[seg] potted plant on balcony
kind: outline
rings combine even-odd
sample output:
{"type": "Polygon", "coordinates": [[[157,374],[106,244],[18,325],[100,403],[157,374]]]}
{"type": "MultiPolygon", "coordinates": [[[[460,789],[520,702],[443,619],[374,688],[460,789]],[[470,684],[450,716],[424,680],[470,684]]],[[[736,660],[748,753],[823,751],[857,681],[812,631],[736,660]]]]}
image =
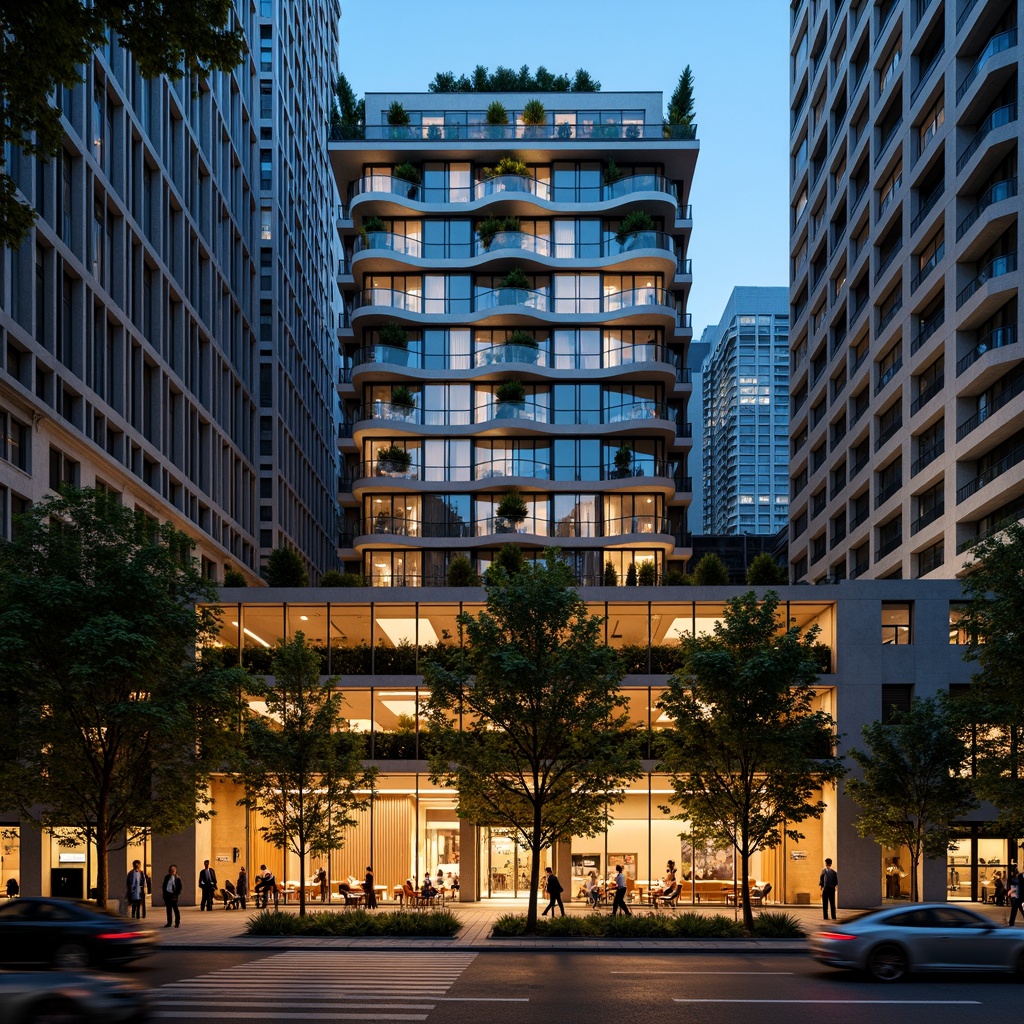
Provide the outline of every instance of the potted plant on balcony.
{"type": "Polygon", "coordinates": [[[417,198],[420,183],[422,179],[419,169],[409,162],[404,162],[393,168],[393,178],[404,182],[408,185],[407,192],[407,197],[411,199],[417,198]]]}
{"type": "Polygon", "coordinates": [[[411,455],[405,450],[392,443],[389,447],[377,449],[377,475],[395,475],[407,472],[411,464],[411,455]]]}
{"type": "Polygon", "coordinates": [[[406,350],[408,346],[408,338],[407,333],[401,325],[394,321],[389,321],[378,330],[377,338],[380,345],[402,350],[406,350]]]}
{"type": "Polygon", "coordinates": [[[615,477],[619,479],[630,477],[632,473],[633,449],[625,445],[621,445],[614,455],[615,477]]]}
{"type": "Polygon", "coordinates": [[[637,581],[639,586],[655,586],[657,582],[657,575],[655,565],[653,561],[645,561],[640,563],[637,573],[637,581]]]}
{"type": "Polygon", "coordinates": [[[390,404],[393,410],[398,414],[400,418],[405,418],[408,414],[415,406],[415,397],[406,385],[398,385],[392,388],[390,400],[390,404]]]}
{"type": "Polygon", "coordinates": [[[627,570],[625,582],[625,586],[637,586],[637,569],[635,563],[631,562],[627,570]]]}
{"type": "Polygon", "coordinates": [[[531,99],[524,106],[522,116],[524,128],[524,137],[531,138],[540,138],[547,123],[546,111],[542,102],[538,99],[531,99]]]}
{"type": "Polygon", "coordinates": [[[487,137],[493,139],[500,139],[505,137],[505,131],[508,124],[508,116],[506,108],[500,101],[494,100],[489,105],[486,112],[487,137]]]}
{"type": "Polygon", "coordinates": [[[507,492],[500,500],[495,510],[495,532],[511,532],[526,519],[529,511],[527,504],[517,490],[513,489],[507,492]]]}
{"type": "Polygon", "coordinates": [[[655,226],[653,218],[646,210],[636,209],[626,214],[620,223],[616,233],[617,240],[624,249],[629,247],[640,233],[653,231],[655,226]]]}
{"type": "Polygon", "coordinates": [[[395,100],[391,104],[386,115],[387,122],[391,129],[390,136],[395,139],[404,139],[410,137],[410,115],[399,101],[395,100]]]}
{"type": "Polygon", "coordinates": [[[500,159],[496,165],[483,168],[483,175],[486,180],[498,177],[524,178],[523,183],[506,183],[506,190],[513,190],[517,188],[521,190],[526,190],[526,180],[530,178],[530,172],[527,164],[514,154],[507,154],[500,159]]]}
{"type": "Polygon", "coordinates": [[[516,379],[510,379],[501,383],[495,391],[495,398],[497,406],[496,417],[510,417],[515,415],[518,410],[515,406],[521,408],[525,405],[526,391],[522,382],[516,379]]]}
{"type": "Polygon", "coordinates": [[[603,182],[605,186],[614,184],[622,178],[622,171],[617,166],[614,161],[609,161],[603,170],[603,182]]]}
{"type": "Polygon", "coordinates": [[[378,216],[371,216],[364,219],[359,231],[363,244],[364,248],[370,248],[371,244],[369,236],[372,233],[383,233],[387,231],[387,225],[385,221],[378,216]]]}
{"type": "Polygon", "coordinates": [[[500,290],[510,289],[515,290],[528,290],[530,285],[529,279],[521,267],[516,266],[511,268],[500,282],[499,287],[500,290]]]}
{"type": "Polygon", "coordinates": [[[515,352],[509,353],[510,357],[522,362],[536,362],[538,358],[538,343],[535,337],[527,331],[518,328],[509,334],[501,341],[496,343],[502,346],[514,347],[515,352]]]}
{"type": "Polygon", "coordinates": [[[559,122],[556,129],[556,137],[561,140],[572,139],[572,125],[568,122],[559,122]]]}
{"type": "Polygon", "coordinates": [[[612,562],[607,560],[604,568],[603,579],[603,585],[608,586],[618,586],[618,574],[612,562]]]}
{"type": "Polygon", "coordinates": [[[485,249],[489,249],[496,234],[504,232],[518,232],[520,228],[520,219],[515,216],[506,216],[502,217],[490,216],[479,222],[476,230],[485,249]]]}

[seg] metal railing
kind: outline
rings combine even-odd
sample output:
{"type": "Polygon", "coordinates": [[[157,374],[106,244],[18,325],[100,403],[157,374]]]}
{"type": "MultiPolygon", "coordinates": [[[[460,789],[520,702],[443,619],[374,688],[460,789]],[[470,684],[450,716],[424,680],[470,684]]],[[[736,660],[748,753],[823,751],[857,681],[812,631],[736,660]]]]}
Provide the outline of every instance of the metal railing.
{"type": "MultiPolygon", "coordinates": [[[[498,483],[512,479],[553,480],[555,468],[549,450],[539,449],[532,458],[527,450],[483,459],[481,449],[474,451],[474,465],[456,467],[449,464],[422,464],[419,460],[421,449],[407,449],[408,465],[381,457],[360,462],[349,482],[391,480],[406,481],[485,482],[498,483]]],[[[679,476],[680,463],[673,461],[645,459],[627,469],[618,469],[610,458],[607,463],[569,467],[559,466],[560,470],[572,469],[574,480],[581,482],[626,480],[644,483],[654,480],[672,479],[684,490],[693,488],[691,478],[679,476]]]]}
{"type": "Polygon", "coordinates": [[[875,452],[878,452],[884,444],[894,436],[902,427],[903,423],[902,416],[899,417],[881,429],[874,446],[875,452]]]}
{"type": "Polygon", "coordinates": [[[929,385],[922,389],[916,398],[912,401],[911,408],[911,415],[913,416],[933,398],[941,392],[944,386],[944,374],[940,374],[929,385]]]}
{"type": "Polygon", "coordinates": [[[983,487],[1005,473],[1014,466],[1024,461],[1024,445],[1020,445],[1005,456],[988,469],[957,490],[956,501],[960,504],[983,487]]]}
{"type": "Polygon", "coordinates": [[[329,130],[330,141],[383,141],[402,142],[483,141],[546,140],[556,142],[620,142],[628,145],[638,141],[697,141],[697,124],[675,125],[631,123],[623,124],[573,124],[564,122],[556,124],[534,125],[515,124],[505,125],[471,124],[370,125],[332,126],[329,130]]]}
{"type": "Polygon", "coordinates": [[[919,286],[930,274],[941,261],[944,256],[944,243],[943,241],[928,260],[911,279],[911,293],[913,294],[919,286]]]}
{"type": "Polygon", "coordinates": [[[976,413],[957,427],[956,438],[958,442],[966,436],[1001,409],[1010,401],[1024,391],[1024,374],[1007,383],[999,393],[995,395],[988,405],[979,409],[976,413]]]}
{"type": "MultiPolygon", "coordinates": [[[[358,421],[381,420],[401,425],[420,426],[466,426],[504,420],[514,420],[544,424],[554,423],[554,412],[548,404],[534,401],[512,402],[500,402],[495,399],[479,404],[475,409],[425,408],[381,400],[363,406],[358,415],[358,421]]],[[[580,425],[624,424],[652,420],[675,421],[675,415],[667,404],[650,400],[641,400],[629,403],[593,409],[576,409],[574,422],[580,425]]],[[[686,424],[681,424],[677,436],[687,436],[685,430],[686,424]]]]}
{"type": "Polygon", "coordinates": [[[1017,28],[1014,27],[991,37],[956,92],[956,103],[960,102],[966,92],[977,78],[984,64],[994,55],[1012,47],[1017,44],[1017,28]]]}
{"type": "Polygon", "coordinates": [[[944,453],[944,440],[939,440],[937,444],[920,453],[918,458],[912,462],[910,472],[911,477],[915,476],[938,458],[944,453]]]}
{"type": "Polygon", "coordinates": [[[498,534],[514,534],[556,538],[574,538],[578,539],[631,536],[673,535],[669,518],[653,514],[604,518],[600,521],[550,520],[547,514],[547,499],[542,500],[542,513],[538,516],[536,511],[520,522],[495,514],[468,521],[453,519],[437,521],[424,521],[415,517],[390,515],[383,513],[363,519],[355,527],[355,536],[392,536],[419,539],[459,539],[487,537],[498,534]]]}
{"type": "Polygon", "coordinates": [[[1015,325],[1006,325],[990,332],[956,363],[956,372],[958,376],[964,372],[985,353],[1017,342],[1017,330],[1015,325]]]}
{"type": "Polygon", "coordinates": [[[1017,271],[1017,256],[1015,252],[993,258],[957,295],[956,306],[958,310],[974,295],[977,290],[990,280],[1017,271]]]}
{"type": "Polygon", "coordinates": [[[973,225],[987,208],[993,204],[1016,196],[1018,191],[1017,176],[1012,177],[995,183],[986,190],[977,203],[958,225],[957,230],[957,242],[973,225]]]}
{"type": "Polygon", "coordinates": [[[917,519],[913,520],[910,525],[910,533],[913,535],[937,520],[944,514],[944,502],[940,500],[937,504],[927,511],[919,515],[917,519]]]}
{"type": "Polygon", "coordinates": [[[929,321],[921,324],[911,343],[911,354],[915,353],[938,329],[944,323],[944,308],[940,308],[929,321]]]}
{"type": "Polygon", "coordinates": [[[995,129],[1017,120],[1017,102],[1010,102],[991,111],[982,123],[977,132],[956,162],[956,173],[959,174],[977,151],[988,134],[995,129]]]}

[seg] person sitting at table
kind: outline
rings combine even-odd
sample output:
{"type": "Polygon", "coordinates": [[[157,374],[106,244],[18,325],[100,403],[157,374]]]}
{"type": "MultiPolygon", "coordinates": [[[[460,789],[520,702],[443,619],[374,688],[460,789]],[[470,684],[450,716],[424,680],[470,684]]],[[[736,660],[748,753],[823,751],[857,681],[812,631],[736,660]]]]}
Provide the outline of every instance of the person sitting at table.
{"type": "Polygon", "coordinates": [[[458,875],[453,875],[452,871],[447,873],[446,880],[447,887],[453,892],[458,892],[459,888],[459,884],[458,875]]]}
{"type": "Polygon", "coordinates": [[[402,887],[401,896],[402,901],[408,901],[410,906],[414,905],[419,896],[411,878],[407,878],[402,887]]]}
{"type": "Polygon", "coordinates": [[[429,873],[425,875],[420,892],[420,897],[425,900],[431,899],[439,895],[438,891],[432,883],[429,873]]]}
{"type": "Polygon", "coordinates": [[[664,895],[667,890],[676,885],[676,868],[674,860],[668,860],[665,875],[661,882],[650,889],[650,896],[653,897],[664,895]]]}
{"type": "Polygon", "coordinates": [[[590,905],[596,907],[600,901],[601,897],[601,890],[598,884],[596,872],[591,871],[584,886],[585,897],[590,905]]]}

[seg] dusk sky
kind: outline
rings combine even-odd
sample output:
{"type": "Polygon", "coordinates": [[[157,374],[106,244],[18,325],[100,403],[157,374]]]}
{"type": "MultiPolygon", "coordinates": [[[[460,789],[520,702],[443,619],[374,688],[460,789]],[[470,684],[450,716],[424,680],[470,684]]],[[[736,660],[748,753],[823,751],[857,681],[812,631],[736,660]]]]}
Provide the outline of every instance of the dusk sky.
{"type": "Polygon", "coordinates": [[[438,70],[469,74],[475,66],[546,66],[551,72],[571,74],[582,66],[602,83],[602,90],[663,91],[666,103],[687,63],[693,68],[700,154],[691,194],[694,227],[689,254],[693,261],[694,283],[689,304],[696,339],[705,325],[718,322],[733,285],[788,285],[788,5],[777,0],[652,0],[640,4],[603,0],[521,0],[504,6],[448,0],[426,3],[407,0],[342,0],[341,65],[355,92],[424,91],[438,70]]]}

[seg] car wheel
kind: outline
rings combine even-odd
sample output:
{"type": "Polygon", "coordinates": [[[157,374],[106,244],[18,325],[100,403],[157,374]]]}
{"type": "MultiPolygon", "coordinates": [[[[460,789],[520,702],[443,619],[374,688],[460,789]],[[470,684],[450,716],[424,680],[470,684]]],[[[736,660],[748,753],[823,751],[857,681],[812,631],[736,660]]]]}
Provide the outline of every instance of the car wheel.
{"type": "Polygon", "coordinates": [[[89,967],[89,956],[88,951],[83,945],[76,943],[65,943],[58,947],[54,954],[53,963],[56,968],[63,970],[80,970],[89,967]]]}
{"type": "Polygon", "coordinates": [[[81,1021],[81,1016],[77,1008],[71,1001],[64,999],[49,999],[30,1009],[27,1019],[28,1024],[74,1024],[81,1021]]]}
{"type": "Polygon", "coordinates": [[[906,955],[900,948],[894,945],[882,945],[873,950],[869,958],[867,966],[869,974],[876,980],[886,982],[892,982],[897,981],[904,977],[907,972],[908,967],[906,955]]]}

